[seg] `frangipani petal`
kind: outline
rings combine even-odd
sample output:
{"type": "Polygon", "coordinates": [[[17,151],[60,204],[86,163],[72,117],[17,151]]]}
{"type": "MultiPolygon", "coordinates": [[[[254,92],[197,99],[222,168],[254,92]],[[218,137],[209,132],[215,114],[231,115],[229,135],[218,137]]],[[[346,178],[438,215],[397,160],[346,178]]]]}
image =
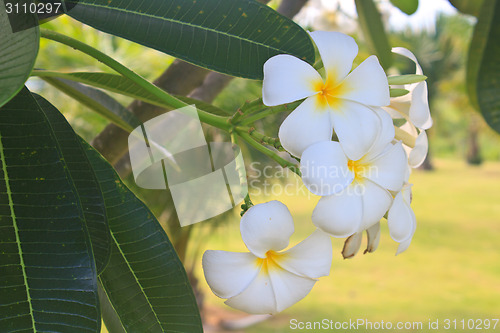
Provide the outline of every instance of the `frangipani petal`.
{"type": "Polygon", "coordinates": [[[357,231],[360,232],[369,228],[378,222],[383,217],[390,207],[392,202],[392,197],[389,192],[373,182],[367,179],[364,179],[360,186],[362,186],[362,222],[357,231]]]}
{"type": "Polygon", "coordinates": [[[413,184],[405,183],[401,191],[404,201],[409,205],[411,205],[412,197],[412,188],[413,184]]]}
{"type": "Polygon", "coordinates": [[[281,54],[272,57],[264,63],[263,96],[263,103],[268,106],[274,106],[299,100],[313,95],[317,93],[314,89],[314,83],[323,81],[318,72],[310,65],[304,61],[290,55],[281,54]]]}
{"type": "Polygon", "coordinates": [[[309,146],[303,153],[301,159],[301,170],[303,183],[313,194],[324,196],[334,194],[340,192],[350,184],[354,177],[353,173],[348,169],[347,159],[339,143],[331,141],[322,141],[309,146]]]}
{"type": "Polygon", "coordinates": [[[365,155],[370,149],[377,138],[381,124],[381,120],[371,108],[355,102],[347,101],[342,101],[340,105],[341,109],[330,111],[332,122],[340,143],[345,153],[350,160],[356,161],[365,155]]]}
{"type": "Polygon", "coordinates": [[[313,212],[312,219],[314,225],[323,231],[335,237],[342,238],[350,236],[358,230],[363,218],[362,212],[363,205],[360,193],[363,192],[355,181],[342,192],[329,196],[325,196],[320,199],[313,212]]]}
{"type": "Polygon", "coordinates": [[[425,130],[421,130],[419,134],[417,130],[410,122],[407,122],[401,126],[401,129],[416,137],[414,149],[405,145],[403,146],[408,156],[408,163],[412,168],[416,168],[420,166],[424,161],[427,155],[428,151],[428,139],[425,130]]]}
{"type": "Polygon", "coordinates": [[[389,190],[396,192],[400,191],[403,185],[407,164],[407,159],[406,154],[400,142],[395,143],[397,144],[389,144],[390,148],[373,160],[370,161],[370,167],[366,168],[360,172],[361,176],[369,179],[383,188],[389,190]]]}
{"type": "Polygon", "coordinates": [[[229,306],[246,312],[252,314],[274,314],[283,310],[291,306],[302,299],[310,292],[316,281],[315,279],[299,276],[283,269],[273,264],[268,265],[264,264],[258,275],[253,280],[246,289],[239,294],[228,299],[225,303],[229,306]]]}
{"type": "Polygon", "coordinates": [[[399,192],[396,196],[388,214],[388,220],[387,218],[391,238],[397,242],[401,243],[407,240],[412,236],[415,229],[416,223],[416,219],[412,209],[409,204],[405,201],[401,192],[399,192]]]}
{"type": "Polygon", "coordinates": [[[338,32],[315,31],[309,33],[318,48],[326,73],[327,79],[337,83],[344,79],[350,71],[354,60],[358,52],[358,46],[352,37],[338,32]]]}
{"type": "Polygon", "coordinates": [[[392,119],[390,115],[385,111],[381,108],[375,107],[371,109],[380,117],[381,123],[381,127],[379,131],[379,135],[375,141],[367,154],[366,158],[370,159],[374,158],[384,152],[384,149],[387,149],[389,143],[393,142],[395,135],[395,131],[392,119]]]}
{"type": "Polygon", "coordinates": [[[225,304],[236,309],[252,314],[273,314],[277,312],[277,305],[270,277],[266,269],[263,268],[248,286],[248,287],[239,294],[230,298],[225,301],[225,304]]]}
{"type": "Polygon", "coordinates": [[[416,70],[415,74],[422,75],[423,73],[423,71],[420,65],[419,64],[417,59],[413,53],[407,49],[402,47],[395,47],[391,49],[393,53],[399,54],[408,58],[413,61],[416,65],[416,70]]]}
{"type": "Polygon", "coordinates": [[[418,136],[415,143],[415,147],[410,151],[409,156],[409,163],[412,168],[416,168],[420,166],[424,161],[427,155],[428,151],[428,140],[426,132],[423,129],[418,136]]]}
{"type": "Polygon", "coordinates": [[[411,92],[411,102],[409,110],[409,117],[411,122],[417,127],[421,129],[427,129],[431,127],[433,123],[430,112],[428,101],[428,90],[426,81],[423,81],[416,84],[411,92]]]}
{"type": "Polygon", "coordinates": [[[347,238],[345,242],[344,241],[344,246],[342,251],[342,255],[344,259],[349,259],[354,257],[360,249],[362,240],[362,233],[355,233],[347,238]]]}
{"type": "Polygon", "coordinates": [[[276,302],[276,312],[280,312],[296,303],[305,297],[311,290],[316,282],[316,280],[307,277],[299,276],[285,270],[277,269],[270,269],[269,272],[270,279],[276,302]]]}
{"type": "Polygon", "coordinates": [[[280,251],[288,246],[289,240],[294,231],[293,219],[287,207],[281,202],[275,200],[266,203],[262,203],[251,207],[241,218],[240,227],[241,235],[244,242],[248,249],[256,256],[262,258],[266,258],[266,252],[270,250],[276,251],[280,251]]]}
{"type": "Polygon", "coordinates": [[[391,98],[391,102],[389,106],[383,107],[384,110],[390,114],[393,119],[399,119],[403,118],[407,120],[409,120],[409,111],[411,103],[411,96],[407,95],[395,98],[391,98]]]}
{"type": "Polygon", "coordinates": [[[399,243],[396,253],[396,255],[398,255],[402,253],[408,249],[411,243],[412,239],[411,236],[410,238],[403,242],[399,243]]]}
{"type": "Polygon", "coordinates": [[[204,253],[202,260],[202,264],[206,280],[215,295],[222,298],[229,298],[242,292],[252,281],[257,275],[262,265],[258,265],[258,260],[252,253],[243,253],[209,250],[204,253]]]}
{"type": "Polygon", "coordinates": [[[300,157],[305,149],[316,142],[331,140],[333,131],[328,110],[329,109],[318,109],[314,98],[307,98],[304,102],[297,107],[283,122],[280,127],[278,135],[282,146],[290,153],[295,156],[300,157]]]}
{"type": "Polygon", "coordinates": [[[279,254],[276,258],[276,263],[284,269],[297,275],[310,278],[317,278],[329,275],[332,259],[332,246],[330,236],[320,230],[316,230],[307,238],[292,248],[279,254]]]}
{"type": "Polygon", "coordinates": [[[378,222],[366,230],[367,236],[367,247],[364,253],[371,253],[375,251],[378,247],[380,239],[381,232],[380,227],[380,222],[378,222]]]}
{"type": "Polygon", "coordinates": [[[338,98],[346,99],[367,105],[374,106],[386,106],[390,104],[390,98],[389,87],[387,77],[376,56],[370,56],[349,74],[342,83],[342,95],[338,98]]]}

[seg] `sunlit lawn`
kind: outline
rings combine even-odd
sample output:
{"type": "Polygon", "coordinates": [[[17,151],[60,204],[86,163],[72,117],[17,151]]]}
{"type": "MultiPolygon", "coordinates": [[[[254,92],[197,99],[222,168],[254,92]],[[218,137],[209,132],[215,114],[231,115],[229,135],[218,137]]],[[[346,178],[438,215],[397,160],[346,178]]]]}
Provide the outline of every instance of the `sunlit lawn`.
{"type": "MultiPolygon", "coordinates": [[[[293,318],[303,322],[327,319],[340,322],[361,319],[373,322],[423,321],[423,331],[428,331],[428,321],[439,319],[440,331],[444,331],[443,326],[445,319],[471,319],[500,318],[500,163],[486,163],[479,167],[470,167],[459,161],[437,160],[435,164],[437,170],[430,172],[415,171],[411,178],[413,185],[413,207],[417,216],[418,226],[412,245],[408,251],[399,256],[394,256],[397,244],[390,239],[386,223],[382,227],[382,236],[379,248],[375,253],[364,255],[360,253],[352,260],[343,260],[340,254],[344,240],[334,239],[334,257],[330,276],[321,279],[306,298],[291,308],[271,319],[247,329],[247,332],[291,332],[289,321],[293,318]]],[[[280,200],[288,205],[294,217],[297,231],[292,240],[292,245],[304,238],[313,230],[310,215],[318,197],[294,196],[279,196],[280,200]]],[[[235,217],[231,223],[219,228],[205,248],[241,251],[245,250],[238,231],[239,220],[235,217]]],[[[226,307],[221,300],[211,294],[202,275],[200,262],[198,269],[201,285],[206,291],[205,302],[210,306],[226,307]]],[[[260,197],[259,202],[272,199],[260,197]]],[[[500,322],[495,330],[500,331],[500,322]]]]}

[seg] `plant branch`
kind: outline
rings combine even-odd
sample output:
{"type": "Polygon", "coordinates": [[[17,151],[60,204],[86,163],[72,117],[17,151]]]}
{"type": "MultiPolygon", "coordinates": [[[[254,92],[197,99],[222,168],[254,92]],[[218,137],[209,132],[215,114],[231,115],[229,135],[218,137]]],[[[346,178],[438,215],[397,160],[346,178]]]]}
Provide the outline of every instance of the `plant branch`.
{"type": "MultiPolygon", "coordinates": [[[[159,98],[172,108],[182,108],[189,105],[166,92],[148,81],[128,68],[112,58],[98,50],[88,45],[70,37],[49,30],[41,29],[41,37],[62,43],[63,44],[74,48],[96,59],[132,81],[150,93],[159,98]]],[[[231,126],[228,121],[229,118],[214,115],[197,108],[200,121],[221,129],[228,131],[231,126]]]]}
{"type": "Polygon", "coordinates": [[[295,102],[281,105],[273,107],[270,107],[263,109],[249,117],[243,119],[240,123],[242,125],[246,125],[254,123],[256,121],[271,115],[279,113],[293,110],[299,105],[302,103],[302,100],[295,102]]]}
{"type": "Polygon", "coordinates": [[[250,145],[265,155],[269,157],[275,161],[284,168],[289,168],[293,172],[299,176],[301,176],[300,168],[295,164],[286,160],[280,156],[275,152],[265,147],[254,139],[250,134],[237,128],[236,131],[239,136],[243,139],[250,145]]]}

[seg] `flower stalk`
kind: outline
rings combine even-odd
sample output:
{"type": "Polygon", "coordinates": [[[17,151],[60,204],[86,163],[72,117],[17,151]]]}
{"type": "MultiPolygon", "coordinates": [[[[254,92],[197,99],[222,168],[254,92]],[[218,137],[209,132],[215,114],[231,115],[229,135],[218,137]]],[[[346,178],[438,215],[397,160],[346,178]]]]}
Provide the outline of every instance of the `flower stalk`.
{"type": "Polygon", "coordinates": [[[295,164],[284,159],[274,152],[269,149],[265,147],[257,141],[246,132],[237,129],[238,135],[242,138],[249,144],[256,149],[265,155],[276,161],[278,164],[284,168],[289,168],[293,172],[299,176],[301,176],[300,168],[295,164]]]}

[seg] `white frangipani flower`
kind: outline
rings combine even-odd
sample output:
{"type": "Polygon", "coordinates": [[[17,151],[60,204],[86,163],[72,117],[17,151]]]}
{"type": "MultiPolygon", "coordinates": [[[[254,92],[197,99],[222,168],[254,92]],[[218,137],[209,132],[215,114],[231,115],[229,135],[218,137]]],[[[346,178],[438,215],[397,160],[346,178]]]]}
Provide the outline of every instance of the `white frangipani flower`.
{"type": "MultiPolygon", "coordinates": [[[[384,109],[390,113],[393,118],[404,118],[415,126],[421,130],[429,129],[433,123],[430,113],[428,101],[428,90],[426,81],[405,85],[402,87],[410,92],[403,96],[391,98],[390,105],[384,108],[384,109]]],[[[398,47],[394,47],[392,52],[399,54],[408,58],[414,62],[416,66],[416,70],[415,74],[423,75],[422,69],[413,53],[406,48],[398,47]]]]}
{"type": "Polygon", "coordinates": [[[306,98],[285,120],[281,125],[278,136],[283,147],[293,155],[300,157],[305,149],[314,143],[331,140],[334,129],[346,154],[350,159],[357,160],[369,149],[379,133],[380,120],[369,106],[388,106],[390,102],[387,78],[375,55],[371,56],[351,72],[352,64],[358,52],[358,48],[353,38],[338,32],[315,31],[310,34],[318,48],[326,73],[324,79],[310,64],[290,55],[278,55],[271,58],[264,64],[263,97],[264,105],[273,106],[291,102],[306,98]]]}
{"type": "Polygon", "coordinates": [[[397,255],[405,251],[409,246],[416,229],[416,217],[410,205],[411,201],[411,185],[406,182],[401,191],[396,194],[392,205],[389,210],[387,219],[391,238],[400,244],[399,245],[396,254],[397,255]]]}
{"type": "Polygon", "coordinates": [[[330,237],[318,229],[306,239],[295,246],[283,252],[279,252],[288,246],[289,240],[294,231],[294,226],[292,216],[285,205],[277,201],[252,206],[242,217],[240,227],[242,238],[250,253],[243,253],[209,250],[204,253],[202,262],[206,280],[214,294],[222,298],[227,298],[226,304],[234,308],[253,314],[272,314],[282,311],[299,301],[308,294],[319,277],[329,275],[332,258],[332,247],[330,237]]]}
{"type": "Polygon", "coordinates": [[[369,151],[364,152],[361,158],[357,160],[353,160],[346,156],[338,142],[326,141],[316,143],[307,148],[302,155],[301,162],[302,179],[306,187],[315,194],[322,196],[313,212],[312,221],[318,228],[335,237],[347,237],[355,233],[368,229],[380,220],[391,206],[393,198],[389,191],[399,192],[403,185],[408,164],[406,154],[400,142],[392,143],[394,132],[389,131],[392,127],[389,116],[379,109],[378,111],[383,118],[390,121],[384,121],[381,133],[369,151]]]}

